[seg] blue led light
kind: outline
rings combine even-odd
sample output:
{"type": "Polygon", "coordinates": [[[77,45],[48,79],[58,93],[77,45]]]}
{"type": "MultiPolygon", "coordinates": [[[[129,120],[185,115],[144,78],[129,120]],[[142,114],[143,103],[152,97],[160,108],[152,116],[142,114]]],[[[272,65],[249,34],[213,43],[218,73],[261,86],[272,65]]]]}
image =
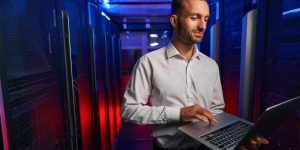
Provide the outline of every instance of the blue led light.
{"type": "Polygon", "coordinates": [[[103,16],[108,20],[110,21],[110,18],[103,12],[101,13],[102,15],[103,16]]]}
{"type": "Polygon", "coordinates": [[[293,19],[298,18],[300,17],[300,8],[295,8],[297,9],[294,9],[282,12],[282,19],[285,20],[293,19]]]}
{"type": "Polygon", "coordinates": [[[108,4],[104,4],[106,8],[110,8],[110,5],[108,4]]]}
{"type": "Polygon", "coordinates": [[[146,23],[145,26],[148,30],[151,26],[150,23],[146,23]]]}
{"type": "Polygon", "coordinates": [[[219,20],[219,2],[216,2],[216,20],[219,20]]]}
{"type": "Polygon", "coordinates": [[[295,8],[297,9],[291,9],[293,10],[286,11],[282,13],[283,17],[285,15],[290,15],[300,13],[300,8],[295,8]]]}
{"type": "Polygon", "coordinates": [[[103,3],[106,8],[110,8],[109,0],[103,0],[103,3]]]}
{"type": "Polygon", "coordinates": [[[127,29],[127,24],[125,23],[123,23],[122,27],[123,25],[123,29],[127,29]]]}
{"type": "Polygon", "coordinates": [[[145,28],[149,29],[151,27],[150,23],[150,19],[147,18],[145,21],[146,23],[145,24],[145,28]]]}

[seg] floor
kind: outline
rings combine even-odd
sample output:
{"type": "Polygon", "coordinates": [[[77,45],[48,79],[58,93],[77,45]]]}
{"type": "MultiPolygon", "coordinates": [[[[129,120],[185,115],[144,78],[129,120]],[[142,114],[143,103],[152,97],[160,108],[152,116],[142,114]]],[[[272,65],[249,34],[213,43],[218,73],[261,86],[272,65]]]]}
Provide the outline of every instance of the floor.
{"type": "Polygon", "coordinates": [[[115,145],[114,150],[152,150],[152,148],[153,140],[151,135],[152,133],[152,127],[147,125],[139,125],[128,123],[124,123],[123,121],[123,124],[116,141],[115,145]]]}

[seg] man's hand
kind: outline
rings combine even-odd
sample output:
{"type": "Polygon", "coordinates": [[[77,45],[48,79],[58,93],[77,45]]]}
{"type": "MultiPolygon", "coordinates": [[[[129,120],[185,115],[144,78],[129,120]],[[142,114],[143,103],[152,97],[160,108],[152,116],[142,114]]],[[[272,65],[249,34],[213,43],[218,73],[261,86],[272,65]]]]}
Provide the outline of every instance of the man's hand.
{"type": "Polygon", "coordinates": [[[181,108],[180,113],[180,120],[183,122],[188,122],[194,120],[192,119],[196,119],[199,120],[208,124],[216,124],[217,121],[214,115],[208,110],[204,108],[197,104],[195,105],[181,108]]]}
{"type": "Polygon", "coordinates": [[[254,136],[254,137],[249,139],[247,143],[241,146],[241,150],[258,150],[260,148],[261,144],[269,144],[269,141],[265,138],[262,136],[254,136]]]}

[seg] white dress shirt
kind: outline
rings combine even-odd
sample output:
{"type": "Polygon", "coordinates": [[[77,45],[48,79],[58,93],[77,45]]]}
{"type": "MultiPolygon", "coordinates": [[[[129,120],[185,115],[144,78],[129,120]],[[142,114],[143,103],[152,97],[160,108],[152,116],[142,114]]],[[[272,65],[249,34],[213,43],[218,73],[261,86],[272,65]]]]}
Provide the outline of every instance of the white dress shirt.
{"type": "Polygon", "coordinates": [[[139,59],[135,66],[125,92],[124,99],[121,110],[121,114],[124,121],[128,121],[140,124],[157,124],[152,135],[157,139],[159,145],[165,148],[170,148],[174,145],[175,141],[180,139],[174,135],[178,134],[177,126],[180,126],[180,109],[183,107],[189,106],[197,104],[209,110],[214,114],[222,112],[224,107],[224,102],[218,67],[215,61],[203,54],[196,48],[190,61],[187,61],[170,42],[167,46],[152,52],[148,53],[139,59]],[[172,136],[177,138],[172,138],[172,136]]]}

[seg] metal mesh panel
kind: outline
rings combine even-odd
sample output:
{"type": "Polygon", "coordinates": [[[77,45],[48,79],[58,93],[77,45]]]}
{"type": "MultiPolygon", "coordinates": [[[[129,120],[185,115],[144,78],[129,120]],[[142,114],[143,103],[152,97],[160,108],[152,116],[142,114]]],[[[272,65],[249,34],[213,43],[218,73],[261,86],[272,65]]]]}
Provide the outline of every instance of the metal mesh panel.
{"type": "Polygon", "coordinates": [[[39,72],[43,72],[51,69],[46,53],[48,49],[47,44],[47,39],[48,37],[47,30],[45,30],[45,26],[48,27],[44,19],[44,14],[39,2],[27,4],[22,1],[5,1],[1,3],[3,10],[0,16],[0,24],[3,36],[2,39],[4,44],[5,50],[6,67],[8,78],[15,78],[34,73],[39,72]]]}
{"type": "Polygon", "coordinates": [[[48,36],[52,31],[51,22],[53,18],[53,1],[41,1],[37,0],[31,1],[9,0],[0,2],[0,35],[4,56],[4,64],[8,83],[7,87],[8,95],[3,101],[7,104],[5,110],[11,116],[5,116],[8,118],[6,123],[10,131],[9,139],[10,149],[64,149],[64,137],[65,138],[62,102],[60,98],[60,86],[58,81],[56,69],[49,61],[55,58],[49,54],[48,36]]]}

